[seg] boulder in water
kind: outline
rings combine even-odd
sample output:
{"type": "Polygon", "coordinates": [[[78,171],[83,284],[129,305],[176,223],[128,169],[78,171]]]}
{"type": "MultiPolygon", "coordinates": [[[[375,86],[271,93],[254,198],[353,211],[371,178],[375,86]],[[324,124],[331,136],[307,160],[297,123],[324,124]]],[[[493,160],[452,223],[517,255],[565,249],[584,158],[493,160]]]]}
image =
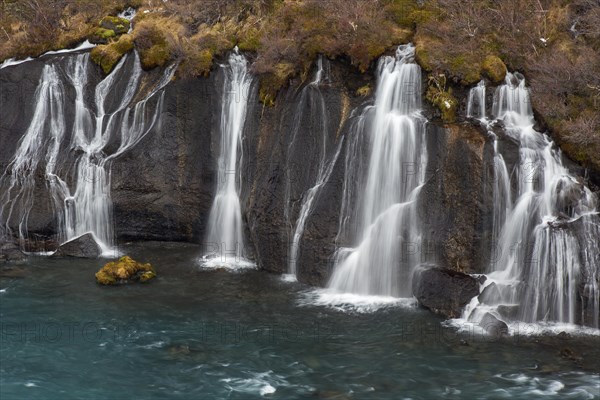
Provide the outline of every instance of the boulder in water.
{"type": "Polygon", "coordinates": [[[127,256],[122,256],[119,260],[107,263],[95,274],[96,280],[99,284],[106,285],[114,285],[135,282],[145,283],[156,277],[155,271],[150,263],[143,264],[138,262],[127,256]]]}
{"type": "Polygon", "coordinates": [[[496,317],[492,314],[488,312],[482,318],[479,324],[479,326],[483,328],[487,333],[493,336],[499,337],[508,335],[508,328],[507,324],[496,317]]]}
{"type": "Polygon", "coordinates": [[[420,267],[415,272],[413,279],[413,294],[421,305],[435,313],[442,315],[448,318],[455,318],[461,315],[463,307],[469,303],[471,299],[479,294],[479,285],[476,279],[466,274],[456,271],[444,268],[428,267],[420,267]]]}
{"type": "Polygon", "coordinates": [[[100,247],[91,233],[86,233],[59,246],[59,247],[52,257],[66,257],[89,258],[97,258],[101,255],[102,251],[100,247]]]}

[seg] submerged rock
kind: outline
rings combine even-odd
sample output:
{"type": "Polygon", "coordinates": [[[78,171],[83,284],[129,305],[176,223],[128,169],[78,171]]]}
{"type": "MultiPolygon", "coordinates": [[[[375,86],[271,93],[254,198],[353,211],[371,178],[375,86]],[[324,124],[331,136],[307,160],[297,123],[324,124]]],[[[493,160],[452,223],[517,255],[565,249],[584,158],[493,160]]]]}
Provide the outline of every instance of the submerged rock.
{"type": "Polygon", "coordinates": [[[415,271],[413,279],[413,293],[421,305],[434,312],[449,318],[454,318],[460,316],[463,307],[471,301],[471,299],[479,294],[479,285],[476,279],[466,274],[448,269],[444,269],[433,267],[421,267],[415,271]]]}
{"type": "Polygon", "coordinates": [[[107,263],[95,274],[96,280],[99,284],[106,285],[114,285],[135,282],[140,282],[145,283],[156,277],[155,271],[150,263],[143,264],[138,262],[127,256],[123,256],[119,260],[107,263]]]}
{"type": "Polygon", "coordinates": [[[0,262],[5,261],[20,261],[24,260],[26,256],[20,249],[18,245],[12,242],[8,242],[0,244],[0,262]]]}
{"type": "Polygon", "coordinates": [[[89,258],[97,258],[101,255],[102,251],[100,247],[91,233],[86,233],[86,234],[60,245],[56,252],[51,257],[66,257],[89,258]]]}
{"type": "Polygon", "coordinates": [[[7,267],[9,266],[0,268],[0,278],[17,279],[25,278],[28,274],[28,271],[22,268],[16,267],[7,267]]]}

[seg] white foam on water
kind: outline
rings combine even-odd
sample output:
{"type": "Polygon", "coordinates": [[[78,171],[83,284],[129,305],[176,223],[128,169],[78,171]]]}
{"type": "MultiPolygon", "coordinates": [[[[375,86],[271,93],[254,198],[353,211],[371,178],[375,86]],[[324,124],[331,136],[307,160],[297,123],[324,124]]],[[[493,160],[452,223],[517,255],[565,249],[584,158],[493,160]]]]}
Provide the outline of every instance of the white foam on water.
{"type": "Polygon", "coordinates": [[[278,386],[288,385],[287,381],[278,375],[274,375],[272,370],[262,373],[254,373],[252,377],[246,378],[228,378],[220,379],[220,382],[224,383],[226,388],[231,391],[241,393],[255,394],[257,393],[263,396],[275,393],[278,386]]]}
{"type": "Polygon", "coordinates": [[[7,288],[3,289],[0,289],[0,293],[6,293],[7,292],[7,288]]]}
{"type": "Polygon", "coordinates": [[[287,282],[291,283],[298,282],[297,278],[295,274],[283,274],[282,276],[281,274],[281,279],[283,282],[287,282]]]}
{"type": "Polygon", "coordinates": [[[325,306],[340,311],[346,312],[369,313],[392,307],[415,308],[417,304],[416,298],[398,298],[389,296],[367,295],[362,295],[335,291],[331,289],[314,289],[304,293],[298,301],[299,306],[325,306]]]}
{"type": "MultiPolygon", "coordinates": [[[[509,336],[522,336],[531,337],[549,335],[557,335],[564,332],[574,336],[589,336],[600,337],[600,329],[572,324],[567,323],[549,322],[543,322],[529,323],[516,321],[507,323],[509,336]]],[[[456,329],[460,332],[484,336],[496,335],[488,332],[476,322],[464,318],[448,319],[442,322],[442,326],[456,329]]],[[[486,311],[492,311],[495,307],[493,306],[479,305],[479,309],[485,314],[486,311]]]]}
{"type": "MultiPolygon", "coordinates": [[[[578,387],[568,387],[560,380],[555,375],[550,378],[530,376],[522,373],[505,375],[501,374],[495,375],[494,378],[504,381],[510,382],[513,386],[501,389],[497,389],[494,391],[504,395],[503,397],[509,398],[516,394],[521,395],[525,394],[540,397],[565,398],[594,399],[598,397],[594,393],[600,393],[600,376],[596,374],[572,373],[566,373],[569,375],[575,375],[575,377],[571,376],[570,381],[574,378],[579,381],[578,387]]],[[[559,378],[566,374],[559,374],[559,378]]]]}
{"type": "Polygon", "coordinates": [[[220,256],[203,256],[199,261],[201,268],[210,269],[222,269],[234,271],[239,271],[251,269],[256,269],[257,267],[256,263],[250,260],[244,258],[236,257],[225,258],[220,256]]]}

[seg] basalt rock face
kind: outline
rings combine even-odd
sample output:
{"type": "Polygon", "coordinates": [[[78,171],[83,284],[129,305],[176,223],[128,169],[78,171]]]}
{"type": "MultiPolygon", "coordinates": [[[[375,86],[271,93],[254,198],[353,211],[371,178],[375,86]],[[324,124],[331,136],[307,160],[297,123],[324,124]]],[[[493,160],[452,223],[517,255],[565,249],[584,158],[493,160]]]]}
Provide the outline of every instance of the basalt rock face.
{"type": "MultiPolygon", "coordinates": [[[[371,100],[355,96],[354,87],[364,86],[366,78],[342,62],[333,61],[328,67],[327,79],[318,86],[326,111],[326,119],[322,122],[313,93],[304,98],[301,91],[309,83],[297,81],[281,91],[274,107],[265,107],[257,102],[257,81],[252,85],[249,93],[240,95],[240,101],[249,101],[242,143],[241,206],[247,229],[245,254],[253,255],[261,268],[278,273],[285,272],[289,266],[289,251],[293,238],[293,224],[297,221],[305,193],[316,184],[316,174],[324,146],[328,161],[339,151],[330,176],[314,201],[298,246],[297,265],[298,279],[316,285],[325,285],[331,273],[331,258],[334,253],[343,185],[346,145],[344,141],[355,109],[371,100]],[[305,109],[298,119],[296,114],[302,105],[305,109]]],[[[177,80],[167,86],[159,124],[130,150],[114,159],[111,166],[113,218],[117,243],[132,240],[153,240],[203,242],[219,173],[216,166],[220,143],[220,118],[224,73],[218,66],[208,78],[177,80]]],[[[485,146],[484,136],[468,125],[452,126],[448,129],[430,123],[428,127],[429,179],[424,192],[422,215],[429,237],[425,258],[431,261],[431,242],[435,260],[449,267],[473,271],[478,269],[479,238],[482,234],[481,217],[486,212],[483,208],[482,169],[485,146]]],[[[55,62],[64,65],[72,55],[61,55],[28,62],[1,70],[2,98],[2,117],[0,121],[0,162],[4,170],[10,161],[32,116],[34,95],[44,63],[55,62]]],[[[40,169],[36,183],[39,188],[28,222],[28,233],[51,237],[56,232],[56,218],[45,188],[44,170],[40,169]]],[[[89,67],[95,83],[102,78],[100,69],[91,63],[89,67]]],[[[72,112],[66,107],[68,125],[73,118],[72,112]]],[[[70,103],[74,94],[68,88],[67,95],[70,103]]],[[[109,103],[119,100],[108,98],[109,103]]]]}
{"type": "Polygon", "coordinates": [[[427,131],[429,156],[426,171],[426,182],[421,194],[419,212],[425,234],[425,240],[420,250],[422,262],[432,262],[447,268],[469,273],[482,272],[486,264],[485,236],[490,228],[488,216],[491,212],[491,189],[486,190],[487,182],[486,166],[490,161],[491,156],[484,134],[471,125],[464,124],[441,126],[430,124],[427,131]]]}
{"type": "MultiPolygon", "coordinates": [[[[352,68],[342,62],[331,61],[329,78],[318,86],[328,116],[324,122],[319,119],[319,110],[314,108],[316,93],[309,94],[302,117],[295,117],[302,100],[302,91],[310,80],[293,82],[280,92],[274,107],[266,107],[258,103],[258,82],[254,82],[248,94],[240,94],[240,101],[249,100],[242,143],[241,204],[247,239],[245,253],[255,259],[260,268],[276,273],[288,271],[290,245],[293,241],[292,226],[298,219],[307,191],[315,186],[323,147],[326,159],[331,160],[340,148],[329,178],[316,196],[298,245],[297,266],[298,280],[323,287],[330,277],[339,224],[347,146],[346,138],[353,120],[372,99],[357,97],[354,91],[367,83],[364,75],[353,75],[352,68]],[[326,133],[322,133],[322,122],[326,127],[326,133]]],[[[219,130],[224,73],[220,67],[215,68],[209,77],[174,81],[167,85],[159,124],[132,148],[112,161],[111,172],[113,219],[117,244],[131,240],[157,240],[201,243],[205,240],[208,218],[219,177],[217,162],[221,140],[219,130]]],[[[493,166],[491,143],[484,129],[465,123],[444,126],[430,118],[434,122],[427,124],[427,164],[413,168],[426,168],[427,179],[420,196],[419,211],[424,237],[421,248],[409,248],[420,253],[422,262],[436,265],[445,272],[440,284],[429,288],[429,298],[444,299],[453,294],[455,280],[449,269],[466,273],[485,272],[489,263],[490,243],[493,166]]],[[[44,64],[48,62],[65,63],[71,55],[61,55],[28,62],[0,70],[0,166],[3,172],[7,167],[33,115],[35,92],[44,64]]],[[[37,173],[33,207],[27,223],[30,236],[53,237],[56,233],[56,220],[43,169],[37,173]]],[[[470,288],[446,305],[431,306],[455,317],[468,298],[477,295],[472,281],[464,277],[470,288]]],[[[508,141],[499,145],[510,150],[505,158],[510,170],[518,161],[518,147],[508,141]]],[[[90,63],[89,69],[95,83],[102,78],[100,68],[90,63]]],[[[73,111],[66,108],[67,122],[72,125],[73,111]]],[[[73,89],[67,89],[67,100],[72,103],[74,96],[73,89]]],[[[430,116],[434,113],[425,103],[425,116],[430,116]]],[[[18,227],[9,220],[14,232],[18,227]]],[[[95,94],[90,89],[87,98],[95,94]]]]}

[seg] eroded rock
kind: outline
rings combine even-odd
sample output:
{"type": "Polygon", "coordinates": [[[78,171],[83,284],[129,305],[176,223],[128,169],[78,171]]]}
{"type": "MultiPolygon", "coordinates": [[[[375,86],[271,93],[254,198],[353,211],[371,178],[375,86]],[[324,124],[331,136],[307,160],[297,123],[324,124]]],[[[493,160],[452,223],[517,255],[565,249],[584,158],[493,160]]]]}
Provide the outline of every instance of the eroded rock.
{"type": "Polygon", "coordinates": [[[466,274],[453,270],[442,268],[438,268],[431,266],[422,266],[417,269],[413,277],[413,293],[421,305],[434,312],[449,318],[455,318],[461,315],[462,310],[471,300],[471,299],[479,294],[479,285],[476,279],[466,274]]]}

